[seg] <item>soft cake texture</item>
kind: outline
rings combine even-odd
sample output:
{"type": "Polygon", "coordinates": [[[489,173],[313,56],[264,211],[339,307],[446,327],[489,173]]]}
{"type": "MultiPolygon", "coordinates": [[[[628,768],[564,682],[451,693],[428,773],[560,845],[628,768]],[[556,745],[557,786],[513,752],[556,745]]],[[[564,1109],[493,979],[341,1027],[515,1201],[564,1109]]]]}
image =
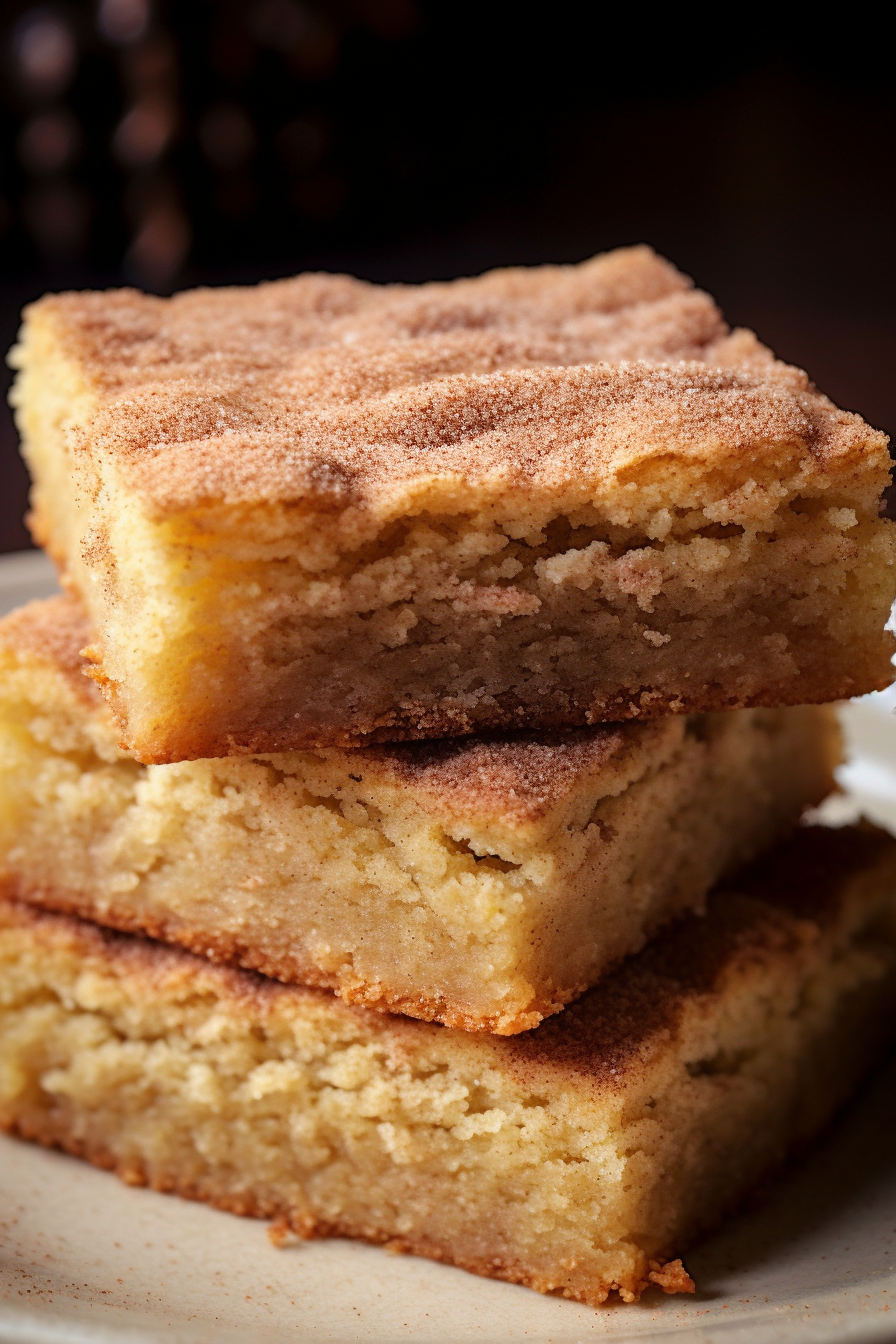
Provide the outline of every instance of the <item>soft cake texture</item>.
{"type": "Polygon", "coordinates": [[[777,362],[749,331],[729,331],[713,301],[647,248],[629,248],[575,266],[502,271],[448,284],[379,287],[338,276],[309,275],[246,289],[199,290],[162,299],[127,291],[50,296],[29,307],[13,362],[20,370],[13,397],[34,487],[33,529],[84,601],[97,632],[91,654],[129,749],[148,762],[605,721],[692,711],[829,701],[887,685],[893,641],[883,628],[895,591],[893,525],[877,516],[890,465],[885,438],[814,390],[803,373],[777,362]]]}
{"type": "Polygon", "coordinates": [[[276,1219],[274,1236],[356,1236],[595,1304],[614,1292],[631,1302],[652,1282],[675,1292],[694,1286],[674,1255],[733,1206],[754,1183],[818,1130],[849,1094],[892,1032],[896,977],[896,844],[879,832],[803,830],[762,867],[712,900],[706,917],[690,917],[671,938],[652,945],[579,1002],[534,1031],[511,1039],[472,1034],[352,1008],[319,991],[287,987],[136,939],[11,903],[0,903],[0,1123],[15,1133],[77,1153],[133,1182],[202,1199],[234,1212],[276,1219]]]}
{"type": "Polygon", "coordinates": [[[832,789],[839,742],[831,711],[821,707],[746,711],[505,737],[142,766],[121,752],[112,712],[80,669],[78,650],[88,637],[79,610],[69,598],[32,604],[0,623],[0,888],[22,899],[156,937],[281,978],[334,989],[347,1000],[475,1030],[512,1033],[530,1028],[579,994],[674,916],[701,906],[713,881],[772,842],[832,789]]]}

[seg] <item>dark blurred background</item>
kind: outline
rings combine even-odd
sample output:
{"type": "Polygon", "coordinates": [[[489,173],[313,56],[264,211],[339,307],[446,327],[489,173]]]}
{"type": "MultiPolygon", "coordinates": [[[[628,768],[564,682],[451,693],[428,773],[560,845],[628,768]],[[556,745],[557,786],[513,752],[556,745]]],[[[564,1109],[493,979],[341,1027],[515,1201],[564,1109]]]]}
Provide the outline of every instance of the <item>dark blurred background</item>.
{"type": "MultiPolygon", "coordinates": [[[[346,270],[376,280],[445,278],[503,264],[577,260],[615,245],[648,240],[717,296],[732,321],[751,325],[784,357],[805,367],[826,392],[886,430],[896,431],[896,269],[893,258],[894,132],[889,25],[838,10],[836,24],[817,10],[810,33],[787,19],[784,7],[718,11],[595,6],[372,0],[102,0],[98,2],[1,5],[0,343],[11,344],[22,304],[47,289],[134,284],[163,293],[195,283],[254,280],[310,268],[346,270]]],[[[25,479],[6,410],[0,421],[0,550],[24,548],[25,479]]]]}

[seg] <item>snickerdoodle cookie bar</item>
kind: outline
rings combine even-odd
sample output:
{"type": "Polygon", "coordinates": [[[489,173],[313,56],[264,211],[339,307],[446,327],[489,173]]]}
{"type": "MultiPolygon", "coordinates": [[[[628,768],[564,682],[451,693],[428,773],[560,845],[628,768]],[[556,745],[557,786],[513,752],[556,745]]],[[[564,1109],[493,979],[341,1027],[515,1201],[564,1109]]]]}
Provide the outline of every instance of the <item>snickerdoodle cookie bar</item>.
{"type": "Polygon", "coordinates": [[[23,899],[153,936],[281,978],[331,988],[350,1001],[476,1030],[511,1033],[529,1029],[589,987],[610,967],[676,916],[701,906],[717,877],[772,842],[830,790],[839,743],[832,717],[824,707],[742,711],[522,735],[227,758],[144,766],[122,752],[111,710],[81,669],[78,651],[88,637],[76,604],[62,598],[31,605],[0,622],[0,888],[23,899]]]}
{"type": "Polygon", "coordinates": [[[777,362],[748,331],[729,331],[713,301],[648,249],[635,247],[576,266],[503,271],[449,284],[380,287],[337,276],[309,275],[252,288],[191,291],[164,300],[130,291],[52,295],[29,307],[14,361],[20,371],[14,395],[26,458],[34,477],[33,526],[85,603],[96,631],[91,656],[130,749],[147,762],[610,721],[685,712],[830,701],[887,685],[894,640],[883,629],[896,589],[893,524],[877,515],[890,467],[885,437],[820,395],[801,372],[777,362]]]}
{"type": "Polygon", "coordinates": [[[896,996],[896,843],[880,833],[806,828],[757,870],[713,897],[705,917],[690,917],[575,1004],[531,1032],[511,1038],[473,1034],[353,1008],[320,991],[284,986],[149,942],[13,902],[0,902],[0,1125],[27,1138],[60,1146],[137,1183],[207,1201],[223,1209],[276,1220],[274,1236],[355,1236],[596,1305],[614,1292],[630,1302],[652,1283],[674,1292],[694,1287],[677,1257],[792,1148],[804,1144],[845,1100],[893,1031],[896,996]]]}

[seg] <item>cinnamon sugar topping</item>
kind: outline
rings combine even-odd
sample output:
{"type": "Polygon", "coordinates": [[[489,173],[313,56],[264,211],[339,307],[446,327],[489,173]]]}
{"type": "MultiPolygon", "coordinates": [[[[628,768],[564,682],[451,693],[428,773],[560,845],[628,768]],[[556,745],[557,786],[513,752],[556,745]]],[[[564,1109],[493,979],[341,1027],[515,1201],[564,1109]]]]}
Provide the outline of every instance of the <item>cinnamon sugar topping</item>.
{"type": "MultiPolygon", "coordinates": [[[[556,490],[573,480],[603,478],[644,453],[729,458],[780,445],[818,459],[846,457],[869,445],[868,428],[810,389],[805,375],[776,361],[750,332],[730,332],[712,300],[646,247],[619,250],[578,266],[509,270],[451,283],[380,287],[338,276],[307,275],[246,289],[196,290],[164,300],[130,291],[52,295],[31,308],[30,321],[49,320],[63,349],[82,369],[97,397],[97,414],[79,439],[84,452],[111,461],[152,510],[160,514],[205,503],[308,501],[313,507],[395,507],[433,478],[453,479],[468,489],[556,490]]],[[[883,436],[870,434],[874,449],[885,452],[883,436]]]]}

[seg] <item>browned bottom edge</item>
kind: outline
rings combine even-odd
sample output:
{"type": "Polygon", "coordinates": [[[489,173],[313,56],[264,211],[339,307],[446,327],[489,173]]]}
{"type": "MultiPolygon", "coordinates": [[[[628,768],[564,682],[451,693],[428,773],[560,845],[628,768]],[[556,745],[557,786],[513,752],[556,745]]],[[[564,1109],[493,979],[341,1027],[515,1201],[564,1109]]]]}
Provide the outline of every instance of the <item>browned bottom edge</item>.
{"type": "Polygon", "coordinates": [[[152,1190],[207,1204],[228,1213],[271,1221],[268,1235],[275,1247],[288,1244],[290,1232],[302,1240],[338,1237],[381,1245],[394,1252],[410,1254],[455,1266],[482,1277],[497,1279],[598,1307],[613,1295],[628,1303],[637,1302],[644,1291],[654,1285],[668,1294],[695,1292],[695,1285],[679,1259],[646,1261],[644,1273],[609,1282],[600,1280],[586,1286],[559,1288],[553,1281],[522,1263],[500,1256],[486,1258],[466,1256],[426,1236],[406,1237],[340,1220],[327,1222],[310,1213],[298,1213],[247,1194],[237,1196],[214,1189],[214,1182],[200,1184],[166,1172],[149,1174],[139,1159],[117,1159],[105,1148],[88,1144],[50,1123],[47,1117],[18,1117],[0,1114],[0,1130],[48,1148],[56,1148],[116,1175],[128,1186],[149,1186],[152,1190]]]}
{"type": "Polygon", "coordinates": [[[350,981],[328,973],[310,963],[291,958],[280,958],[226,933],[198,927],[158,912],[139,912],[114,904],[99,905],[89,894],[30,886],[13,875],[0,879],[0,896],[57,913],[75,916],[120,932],[145,936],[156,941],[180,947],[213,962],[254,971],[286,984],[294,984],[332,991],[345,1002],[376,1011],[441,1024],[469,1032],[508,1036],[531,1030],[585,992],[588,986],[583,984],[556,991],[551,998],[533,998],[524,1009],[513,1013],[483,1014],[445,998],[391,991],[380,984],[360,980],[350,981]]]}
{"type": "Polygon", "coordinates": [[[264,726],[252,725],[233,731],[190,731],[180,727],[142,739],[129,736],[125,710],[114,685],[97,668],[90,672],[110,701],[123,731],[122,747],[146,765],[233,755],[273,754],[292,750],[349,749],[382,743],[467,736],[485,732],[544,731],[634,720],[649,720],[674,714],[706,713],[751,708],[772,709],[811,704],[824,704],[887,688],[894,678],[890,667],[862,680],[845,673],[838,679],[821,679],[804,673],[789,682],[745,698],[713,683],[677,694],[645,686],[637,691],[613,693],[560,707],[537,709],[511,698],[477,713],[411,704],[371,718],[359,714],[338,725],[310,723],[297,715],[285,716],[281,707],[268,707],[264,726]]]}

